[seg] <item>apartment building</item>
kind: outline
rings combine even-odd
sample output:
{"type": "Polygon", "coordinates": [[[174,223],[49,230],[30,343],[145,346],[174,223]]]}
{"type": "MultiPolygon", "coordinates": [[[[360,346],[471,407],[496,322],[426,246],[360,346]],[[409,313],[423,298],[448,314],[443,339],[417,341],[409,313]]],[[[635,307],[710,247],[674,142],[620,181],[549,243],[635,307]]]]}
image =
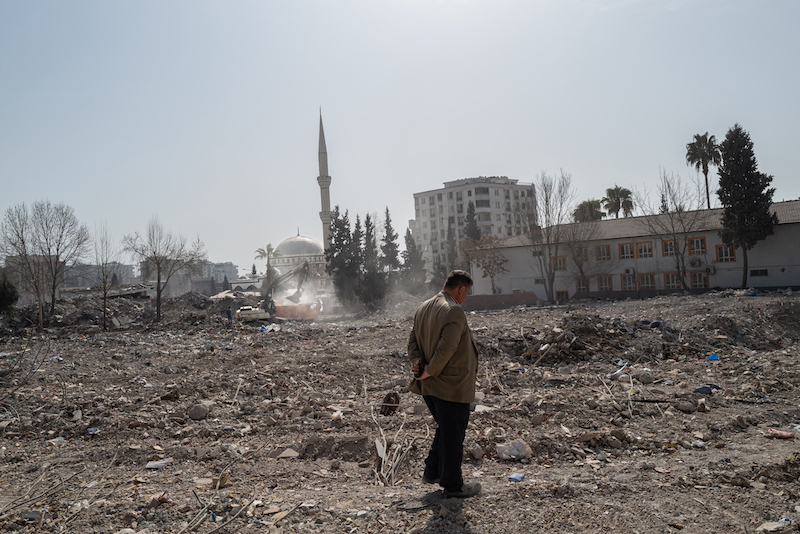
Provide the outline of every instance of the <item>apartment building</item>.
{"type": "Polygon", "coordinates": [[[426,264],[426,269],[430,271],[436,263],[443,260],[447,245],[448,227],[452,227],[457,244],[465,237],[464,228],[468,205],[470,201],[474,204],[477,223],[482,232],[505,238],[519,235],[523,232],[519,214],[519,202],[530,193],[531,184],[502,176],[466,178],[443,183],[443,188],[418,193],[414,193],[415,218],[408,223],[417,246],[422,253],[426,264]]]}

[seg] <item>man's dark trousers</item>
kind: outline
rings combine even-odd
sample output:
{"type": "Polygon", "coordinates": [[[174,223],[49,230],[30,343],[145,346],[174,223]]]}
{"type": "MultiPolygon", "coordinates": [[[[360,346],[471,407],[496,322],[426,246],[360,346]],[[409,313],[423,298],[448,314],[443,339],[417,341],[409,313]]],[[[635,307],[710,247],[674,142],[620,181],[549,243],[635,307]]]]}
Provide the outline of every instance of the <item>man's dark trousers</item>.
{"type": "Polygon", "coordinates": [[[461,468],[463,456],[463,445],[470,414],[470,404],[447,401],[425,394],[423,398],[437,424],[437,427],[425,465],[425,477],[431,479],[439,479],[439,484],[449,491],[459,491],[463,483],[461,468]]]}

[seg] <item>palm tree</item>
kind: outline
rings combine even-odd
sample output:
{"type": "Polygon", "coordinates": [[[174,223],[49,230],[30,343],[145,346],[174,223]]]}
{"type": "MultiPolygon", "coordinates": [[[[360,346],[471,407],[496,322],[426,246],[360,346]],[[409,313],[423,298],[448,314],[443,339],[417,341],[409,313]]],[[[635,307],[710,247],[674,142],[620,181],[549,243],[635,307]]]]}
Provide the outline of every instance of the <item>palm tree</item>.
{"type": "Polygon", "coordinates": [[[606,190],[606,197],[602,198],[603,205],[607,210],[609,215],[613,213],[616,219],[619,217],[619,212],[622,211],[625,217],[631,216],[633,211],[634,206],[632,198],[632,192],[628,189],[615,184],[615,188],[610,188],[606,190]]]}
{"type": "Polygon", "coordinates": [[[606,216],[605,212],[601,211],[601,200],[590,199],[580,203],[573,212],[573,219],[577,222],[585,222],[601,220],[602,218],[606,216]]]}
{"type": "Polygon", "coordinates": [[[271,258],[273,257],[280,256],[280,253],[276,251],[269,242],[264,248],[260,248],[256,249],[255,254],[255,259],[267,259],[266,269],[267,285],[271,282],[272,275],[271,258]]]}
{"type": "Polygon", "coordinates": [[[709,136],[707,131],[704,135],[694,134],[694,141],[686,145],[687,150],[686,157],[687,164],[693,166],[698,170],[702,170],[705,178],[707,201],[707,208],[710,209],[710,198],[708,180],[708,168],[710,164],[720,166],[721,158],[719,146],[716,142],[715,136],[709,136]]]}

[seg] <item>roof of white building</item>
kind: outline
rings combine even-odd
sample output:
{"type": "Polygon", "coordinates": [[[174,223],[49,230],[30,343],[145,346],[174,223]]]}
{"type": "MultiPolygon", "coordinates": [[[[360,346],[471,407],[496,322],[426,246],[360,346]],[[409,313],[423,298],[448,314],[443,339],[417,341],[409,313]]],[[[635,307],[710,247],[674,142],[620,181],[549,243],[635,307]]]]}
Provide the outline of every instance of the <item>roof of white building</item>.
{"type": "MultiPolygon", "coordinates": [[[[646,223],[648,216],[639,216],[616,219],[608,219],[590,223],[573,223],[563,226],[568,227],[578,224],[591,224],[596,228],[591,231],[591,241],[644,237],[653,235],[653,231],[648,230],[654,226],[646,223]]],[[[722,208],[707,210],[702,210],[695,212],[687,212],[689,217],[697,217],[691,226],[695,232],[713,231],[721,229],[722,208]]],[[[773,203],[772,208],[778,217],[778,224],[785,224],[800,223],[800,200],[793,200],[773,203]]],[[[529,236],[521,235],[503,239],[501,247],[507,248],[530,245],[529,236]]],[[[670,215],[656,215],[662,220],[667,219],[670,215]]]]}

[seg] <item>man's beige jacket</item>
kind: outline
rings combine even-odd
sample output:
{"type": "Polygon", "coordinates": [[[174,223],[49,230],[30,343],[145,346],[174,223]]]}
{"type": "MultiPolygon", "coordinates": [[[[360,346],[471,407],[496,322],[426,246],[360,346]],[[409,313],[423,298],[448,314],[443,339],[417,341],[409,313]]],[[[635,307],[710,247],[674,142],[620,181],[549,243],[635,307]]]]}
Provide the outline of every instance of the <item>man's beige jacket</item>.
{"type": "Polygon", "coordinates": [[[432,376],[424,380],[414,380],[409,390],[414,393],[425,395],[431,395],[443,400],[470,404],[475,399],[475,386],[478,363],[478,351],[467,323],[466,315],[454,298],[442,291],[422,304],[416,312],[408,344],[408,357],[413,364],[415,360],[422,358],[426,362],[427,372],[432,376]]]}

